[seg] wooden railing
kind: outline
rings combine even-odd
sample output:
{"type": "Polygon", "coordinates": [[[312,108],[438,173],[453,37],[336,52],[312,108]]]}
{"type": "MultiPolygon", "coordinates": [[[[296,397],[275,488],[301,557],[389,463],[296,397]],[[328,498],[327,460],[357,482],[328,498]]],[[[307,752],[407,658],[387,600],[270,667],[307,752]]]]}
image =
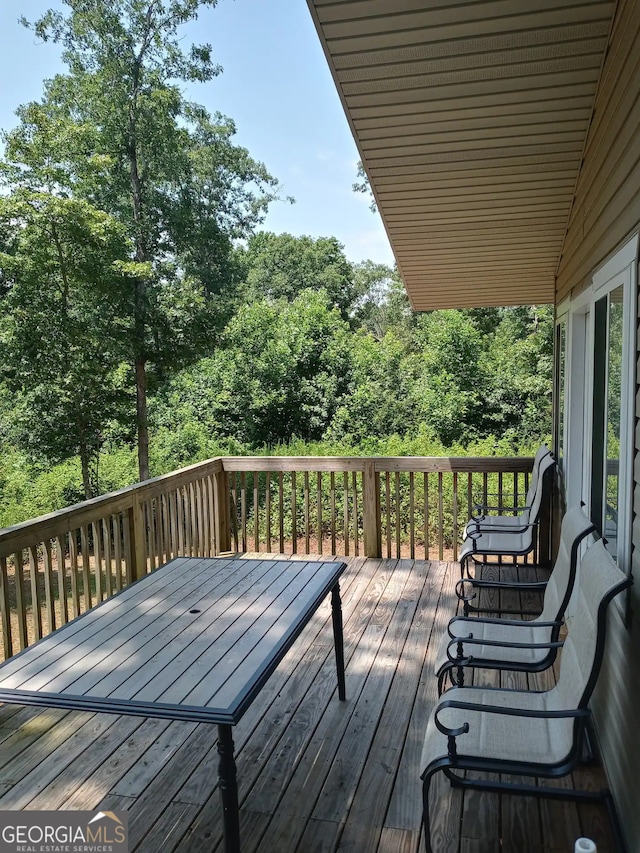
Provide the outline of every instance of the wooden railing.
{"type": "Polygon", "coordinates": [[[530,458],[350,457],[230,457],[213,459],[0,531],[0,597],[2,648],[6,658],[60,626],[176,555],[207,556],[230,552],[301,553],[447,559],[456,559],[462,530],[474,501],[486,502],[488,492],[497,493],[498,502],[523,501],[532,462],[530,458]]]}

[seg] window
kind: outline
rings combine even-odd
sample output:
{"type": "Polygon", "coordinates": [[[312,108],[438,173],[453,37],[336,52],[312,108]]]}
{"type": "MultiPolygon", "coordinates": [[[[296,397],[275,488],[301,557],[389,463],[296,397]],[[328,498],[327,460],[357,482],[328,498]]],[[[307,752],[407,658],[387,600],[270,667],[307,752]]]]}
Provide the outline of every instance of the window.
{"type": "Polygon", "coordinates": [[[624,570],[629,569],[631,548],[633,431],[633,412],[635,393],[635,329],[637,312],[636,295],[638,236],[635,236],[594,273],[590,287],[571,299],[566,309],[566,323],[559,322],[556,331],[556,405],[555,446],[562,457],[568,505],[584,500],[594,523],[607,541],[607,547],[624,570]]]}
{"type": "Polygon", "coordinates": [[[596,302],[594,314],[595,323],[594,338],[593,443],[591,497],[592,519],[607,541],[607,547],[615,558],[617,551],[618,529],[621,509],[625,504],[624,495],[619,494],[623,485],[620,475],[622,417],[624,338],[624,284],[621,284],[596,302]]]}
{"type": "Polygon", "coordinates": [[[593,355],[591,447],[586,449],[590,452],[591,471],[590,500],[592,520],[607,541],[607,547],[622,568],[628,570],[630,565],[632,509],[632,467],[634,442],[633,419],[635,392],[635,331],[637,312],[636,293],[638,240],[637,235],[593,275],[593,355]]]}

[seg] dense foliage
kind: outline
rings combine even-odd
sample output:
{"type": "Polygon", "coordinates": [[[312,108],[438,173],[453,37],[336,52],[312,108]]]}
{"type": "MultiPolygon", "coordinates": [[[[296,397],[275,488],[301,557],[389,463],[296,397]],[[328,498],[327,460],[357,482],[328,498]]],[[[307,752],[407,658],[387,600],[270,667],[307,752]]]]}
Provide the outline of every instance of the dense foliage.
{"type": "MultiPolygon", "coordinates": [[[[150,397],[150,471],[154,475],[221,453],[401,454],[425,455],[526,452],[549,433],[552,309],[546,306],[468,311],[439,311],[413,316],[395,271],[372,263],[350,266],[339,249],[354,286],[352,304],[345,310],[323,286],[271,295],[272,266],[260,251],[255,268],[247,264],[251,252],[239,247],[234,261],[244,272],[244,298],[239,298],[215,348],[208,355],[163,378],[150,397]]],[[[83,498],[83,466],[72,446],[53,442],[60,431],[71,433],[93,390],[90,376],[78,378],[84,393],[68,396],[69,411],[62,417],[29,418],[39,404],[36,397],[49,387],[58,388],[63,379],[47,377],[59,367],[55,347],[46,365],[35,363],[26,371],[34,387],[20,387],[6,373],[0,396],[3,453],[0,459],[0,523],[7,524],[83,498]]],[[[91,472],[94,490],[107,491],[137,480],[135,444],[118,414],[122,401],[103,396],[87,408],[100,416],[100,453],[91,472]]],[[[312,270],[301,270],[300,282],[309,285],[317,260],[314,243],[320,253],[333,241],[266,235],[260,246],[285,247],[291,257],[299,244],[301,267],[307,259],[312,270]]],[[[14,287],[5,300],[5,335],[18,323],[39,323],[38,301],[34,296],[30,311],[13,305],[19,294],[14,287]]],[[[118,369],[102,354],[104,370],[118,369]]],[[[119,293],[117,282],[109,284],[112,299],[119,293]]],[[[90,362],[85,368],[90,375],[97,365],[90,362]]],[[[28,346],[22,356],[27,365],[28,346]]]]}

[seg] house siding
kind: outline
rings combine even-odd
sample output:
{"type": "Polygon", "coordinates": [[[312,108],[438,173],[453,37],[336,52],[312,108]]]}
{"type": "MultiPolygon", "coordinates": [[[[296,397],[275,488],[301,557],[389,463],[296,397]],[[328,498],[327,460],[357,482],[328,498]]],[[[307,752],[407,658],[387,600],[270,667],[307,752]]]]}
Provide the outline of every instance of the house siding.
{"type": "MultiPolygon", "coordinates": [[[[640,226],[640,4],[632,0],[622,0],[617,11],[605,60],[559,267],[556,288],[556,304],[583,288],[596,268],[640,226]]],[[[635,420],[632,549],[631,568],[635,583],[629,594],[612,609],[609,619],[606,655],[601,678],[593,700],[595,723],[604,760],[630,851],[640,851],[640,738],[638,724],[640,695],[640,389],[635,379],[635,420]]],[[[636,338],[636,376],[640,375],[640,337],[636,338]]]]}

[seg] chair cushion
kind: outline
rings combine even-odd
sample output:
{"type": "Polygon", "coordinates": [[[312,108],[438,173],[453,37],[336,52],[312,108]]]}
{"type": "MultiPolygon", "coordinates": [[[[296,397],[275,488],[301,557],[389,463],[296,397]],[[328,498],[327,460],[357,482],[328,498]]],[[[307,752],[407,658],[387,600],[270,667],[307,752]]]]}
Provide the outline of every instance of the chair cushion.
{"type": "MultiPolygon", "coordinates": [[[[451,708],[446,708],[439,713],[439,721],[452,729],[469,722],[469,732],[456,738],[457,751],[459,756],[531,763],[554,764],[565,760],[571,750],[573,739],[573,719],[544,719],[493,714],[484,710],[473,711],[451,708]]],[[[451,689],[444,695],[434,709],[428,723],[422,750],[421,767],[423,773],[433,761],[447,755],[447,737],[438,730],[434,722],[436,711],[443,702],[450,700],[469,702],[482,706],[491,705],[541,711],[557,708],[555,688],[547,692],[512,691],[465,687],[451,689]]]]}

